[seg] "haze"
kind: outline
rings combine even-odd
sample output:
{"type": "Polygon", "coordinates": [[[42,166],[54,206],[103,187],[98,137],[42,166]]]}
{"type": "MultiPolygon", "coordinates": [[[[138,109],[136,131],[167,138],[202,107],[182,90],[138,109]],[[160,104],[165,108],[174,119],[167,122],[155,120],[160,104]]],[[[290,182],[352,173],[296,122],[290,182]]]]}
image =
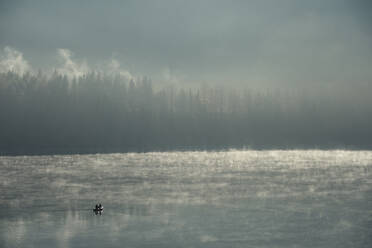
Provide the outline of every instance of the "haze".
{"type": "Polygon", "coordinates": [[[180,247],[267,247],[372,248],[372,211],[372,0],[89,0],[0,0],[0,210],[0,247],[180,247]]]}
{"type": "Polygon", "coordinates": [[[155,83],[188,84],[214,84],[247,86],[263,88],[272,87],[292,87],[308,85],[351,84],[362,84],[371,83],[372,42],[370,28],[371,20],[370,16],[371,4],[366,0],[349,1],[345,0],[285,1],[181,1],[175,0],[153,1],[0,1],[0,48],[8,46],[22,53],[34,70],[40,69],[49,70],[61,67],[65,62],[58,49],[68,49],[75,60],[93,70],[98,70],[115,59],[125,73],[136,76],[149,76],[155,83]]]}
{"type": "Polygon", "coordinates": [[[372,5],[367,1],[182,1],[162,1],[1,1],[0,24],[0,122],[0,152],[4,154],[87,153],[168,150],[184,150],[245,148],[284,149],[310,148],[339,149],[372,149],[372,101],[370,95],[372,91],[372,40],[370,10],[372,5]]]}

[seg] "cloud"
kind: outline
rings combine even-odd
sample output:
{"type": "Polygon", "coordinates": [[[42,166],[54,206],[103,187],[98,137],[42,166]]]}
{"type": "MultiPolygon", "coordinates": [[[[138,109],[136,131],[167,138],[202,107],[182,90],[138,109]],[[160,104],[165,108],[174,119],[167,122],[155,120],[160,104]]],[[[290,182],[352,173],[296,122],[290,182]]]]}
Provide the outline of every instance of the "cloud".
{"type": "Polygon", "coordinates": [[[79,62],[75,59],[73,59],[73,53],[68,49],[58,49],[58,54],[60,58],[64,62],[62,66],[56,69],[60,74],[67,75],[69,79],[82,76],[86,74],[94,71],[106,74],[113,76],[115,75],[119,75],[124,78],[128,80],[134,79],[134,77],[129,71],[122,68],[119,61],[113,58],[99,67],[94,69],[87,64],[85,60],[79,62]]]}
{"type": "Polygon", "coordinates": [[[91,71],[89,67],[86,63],[85,61],[84,61],[80,63],[72,59],[73,55],[73,53],[68,49],[58,49],[58,54],[60,58],[61,58],[63,62],[62,66],[56,69],[58,72],[70,78],[83,76],[84,75],[91,71]]]}
{"type": "MultiPolygon", "coordinates": [[[[83,76],[91,72],[97,72],[108,75],[113,76],[119,75],[126,80],[130,80],[135,79],[134,75],[129,71],[121,67],[120,63],[117,59],[113,58],[105,61],[94,66],[89,66],[85,59],[75,59],[72,50],[59,48],[57,50],[57,54],[59,61],[59,66],[58,64],[52,67],[61,75],[66,75],[70,79],[83,76]]],[[[27,72],[34,72],[29,62],[25,60],[22,53],[8,46],[6,46],[0,54],[0,73],[5,73],[11,71],[21,75],[27,72]]],[[[48,70],[43,70],[51,75],[52,71],[48,70]]]]}
{"type": "Polygon", "coordinates": [[[0,72],[6,72],[11,71],[21,75],[27,72],[32,71],[32,69],[28,62],[23,58],[23,54],[15,49],[8,46],[7,45],[4,49],[4,53],[5,55],[0,56],[0,72]]]}
{"type": "Polygon", "coordinates": [[[117,74],[124,78],[128,80],[130,80],[134,79],[133,75],[127,70],[121,68],[119,61],[115,59],[111,59],[107,64],[107,69],[106,69],[108,74],[113,75],[117,75],[117,74]]]}

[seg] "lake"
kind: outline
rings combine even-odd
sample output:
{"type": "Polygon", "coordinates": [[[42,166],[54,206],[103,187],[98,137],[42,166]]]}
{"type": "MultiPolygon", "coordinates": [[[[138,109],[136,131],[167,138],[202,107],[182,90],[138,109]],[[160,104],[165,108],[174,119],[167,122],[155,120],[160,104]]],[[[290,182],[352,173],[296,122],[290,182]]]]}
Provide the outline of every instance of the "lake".
{"type": "Polygon", "coordinates": [[[168,152],[82,155],[0,157],[0,247],[194,247],[372,247],[372,151],[275,150],[267,151],[232,151],[213,152],[168,152]],[[92,210],[99,201],[105,208],[102,215],[95,215],[92,210]]]}

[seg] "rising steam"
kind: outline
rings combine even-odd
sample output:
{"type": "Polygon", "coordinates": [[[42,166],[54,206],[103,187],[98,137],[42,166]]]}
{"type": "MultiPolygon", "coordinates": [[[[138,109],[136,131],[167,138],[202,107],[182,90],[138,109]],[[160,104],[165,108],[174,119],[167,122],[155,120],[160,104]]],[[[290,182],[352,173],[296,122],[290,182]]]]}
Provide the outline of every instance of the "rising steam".
{"type": "Polygon", "coordinates": [[[82,63],[78,63],[78,62],[73,60],[72,57],[73,57],[73,53],[68,49],[58,49],[58,54],[63,63],[61,67],[56,69],[58,72],[69,77],[70,79],[74,77],[79,77],[84,75],[88,73],[90,70],[89,66],[88,66],[84,60],[82,63]]]}
{"type": "Polygon", "coordinates": [[[6,72],[10,71],[21,75],[29,71],[32,71],[32,69],[28,62],[28,61],[23,58],[23,54],[15,49],[8,46],[7,46],[3,49],[3,53],[0,56],[0,72],[6,72]]]}
{"type": "MultiPolygon", "coordinates": [[[[97,72],[108,75],[118,75],[123,78],[127,80],[131,80],[135,78],[131,72],[121,67],[120,62],[116,59],[112,58],[108,60],[99,66],[100,67],[89,66],[85,59],[79,59],[75,58],[74,54],[71,50],[64,48],[58,48],[57,53],[59,62],[56,66],[52,66],[53,70],[50,70],[48,74],[54,71],[58,72],[59,74],[66,75],[69,79],[76,78],[80,77],[92,72],[97,72]]],[[[23,56],[22,52],[8,46],[6,46],[0,54],[0,73],[5,73],[9,71],[22,75],[27,72],[34,72],[34,71],[29,63],[23,56]]]]}

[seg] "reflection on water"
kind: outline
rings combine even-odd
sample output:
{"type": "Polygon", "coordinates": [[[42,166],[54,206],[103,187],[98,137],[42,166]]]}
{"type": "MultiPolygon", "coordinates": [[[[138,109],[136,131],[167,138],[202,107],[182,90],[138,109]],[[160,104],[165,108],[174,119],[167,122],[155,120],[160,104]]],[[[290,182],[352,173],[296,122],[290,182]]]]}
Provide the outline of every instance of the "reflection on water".
{"type": "Polygon", "coordinates": [[[237,247],[372,247],[372,152],[354,151],[230,151],[226,152],[189,152],[60,156],[0,157],[0,206],[4,211],[0,211],[0,247],[237,247]],[[105,210],[102,215],[95,215],[92,210],[97,202],[103,203],[105,210]]]}

